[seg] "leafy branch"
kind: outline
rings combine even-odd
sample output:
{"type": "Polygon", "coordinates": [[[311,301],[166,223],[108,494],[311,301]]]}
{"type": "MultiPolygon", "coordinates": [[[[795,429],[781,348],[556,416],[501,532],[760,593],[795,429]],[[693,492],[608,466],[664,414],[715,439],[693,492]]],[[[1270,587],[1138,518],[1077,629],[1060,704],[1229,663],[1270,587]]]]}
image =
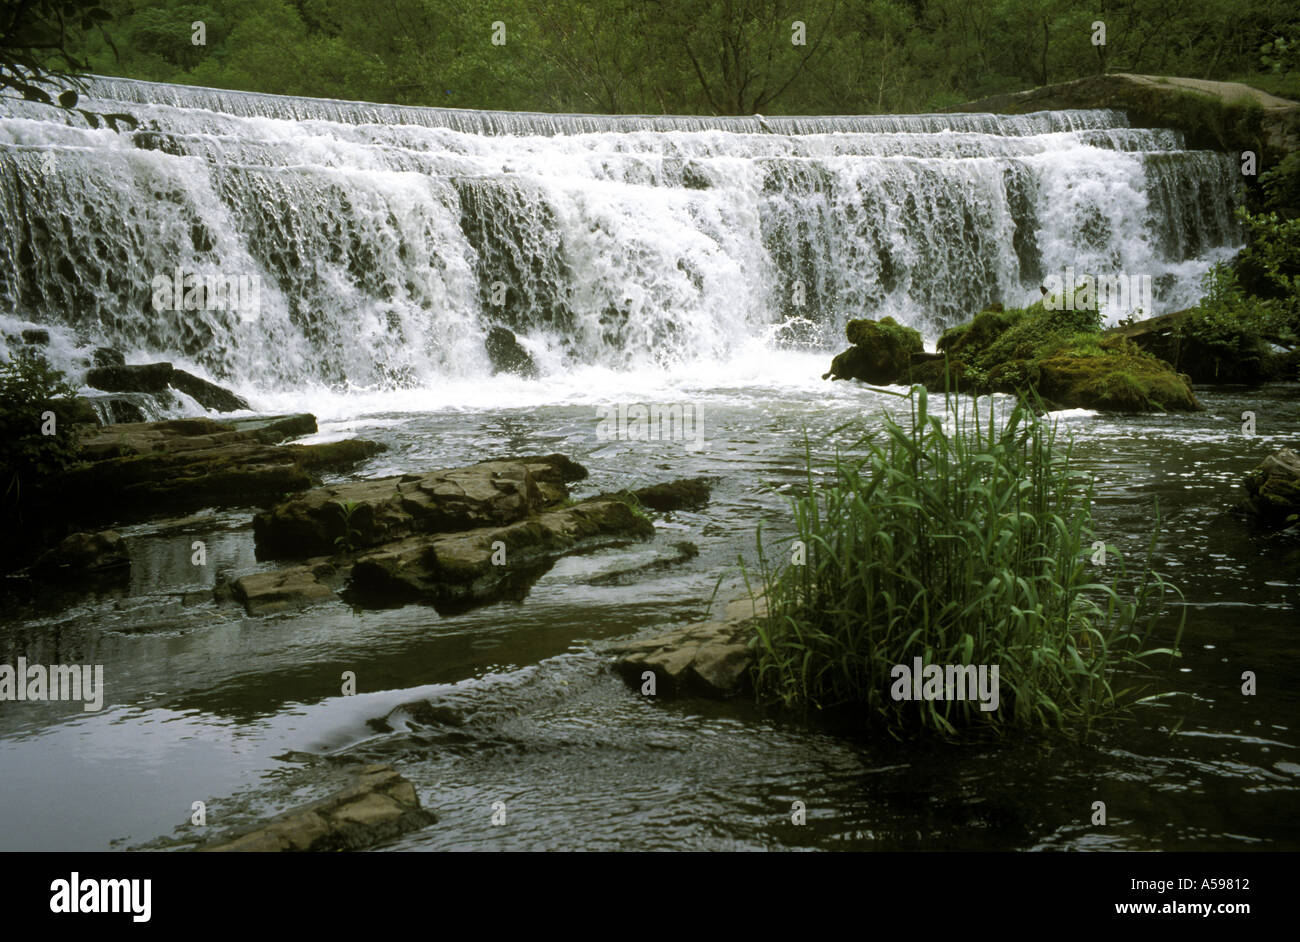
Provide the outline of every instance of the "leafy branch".
{"type": "Polygon", "coordinates": [[[116,132],[120,123],[133,128],[139,123],[132,116],[121,113],[103,113],[77,107],[86,85],[82,77],[90,65],[72,53],[70,48],[75,36],[96,29],[116,53],[111,39],[103,28],[112,16],[97,0],[17,0],[0,8],[0,93],[16,92],[25,100],[77,113],[91,126],[97,128],[104,122],[116,132]]]}

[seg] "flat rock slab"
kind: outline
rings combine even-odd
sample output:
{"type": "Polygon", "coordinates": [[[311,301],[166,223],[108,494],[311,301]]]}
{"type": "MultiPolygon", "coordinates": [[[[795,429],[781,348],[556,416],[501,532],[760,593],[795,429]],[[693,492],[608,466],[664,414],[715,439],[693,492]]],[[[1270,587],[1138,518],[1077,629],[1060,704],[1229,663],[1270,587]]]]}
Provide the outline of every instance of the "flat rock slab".
{"type": "Polygon", "coordinates": [[[275,444],[290,438],[314,434],[318,431],[317,419],[311,414],[304,413],[231,419],[226,419],[222,422],[237,431],[253,433],[263,444],[275,444]]]}
{"type": "Polygon", "coordinates": [[[61,511],[79,517],[126,519],[197,510],[209,506],[234,506],[263,503],[281,499],[285,494],[309,489],[316,483],[309,472],[325,469],[344,469],[383,450],[383,445],[358,439],[314,445],[274,445],[266,443],[315,425],[311,416],[293,416],[245,429],[207,419],[187,419],[120,425],[97,429],[83,440],[80,456],[88,463],[67,471],[56,483],[61,511]]]}
{"type": "Polygon", "coordinates": [[[956,107],[957,111],[1020,114],[1047,110],[1113,108],[1125,111],[1134,127],[1176,127],[1184,132],[1190,145],[1230,151],[1239,150],[1234,132],[1239,116],[1257,106],[1261,118],[1259,130],[1266,148],[1266,167],[1300,145],[1300,103],[1277,97],[1240,83],[1201,80],[1179,77],[1113,73],[1093,76],[1016,93],[998,95],[956,107]],[[1189,107],[1186,98],[1199,99],[1203,107],[1189,107]]]}
{"type": "Polygon", "coordinates": [[[97,461],[119,457],[162,453],[173,454],[200,450],[230,443],[258,443],[256,439],[229,424],[206,418],[187,418],[152,422],[123,423],[97,428],[83,433],[80,442],[80,455],[84,460],[97,461]]]}
{"type": "Polygon", "coordinates": [[[421,809],[417,793],[411,783],[388,765],[371,765],[360,768],[353,784],[318,801],[275,817],[266,823],[231,839],[200,848],[208,852],[237,852],[334,851],[359,850],[436,822],[434,814],[421,809]]]}
{"type": "Polygon", "coordinates": [[[751,691],[751,669],[754,663],[754,652],[749,642],[753,635],[753,620],[766,614],[765,601],[760,600],[740,599],[728,604],[723,620],[695,623],[652,638],[618,645],[612,649],[617,656],[613,667],[631,685],[639,690],[644,685],[646,671],[654,675],[656,695],[695,695],[721,699],[751,691]]]}
{"type": "Polygon", "coordinates": [[[260,616],[295,610],[323,602],[337,600],[337,595],[326,582],[338,574],[335,566],[327,560],[317,558],[304,565],[281,570],[251,574],[236,580],[232,586],[233,596],[242,603],[250,616],[260,616]]]}
{"type": "Polygon", "coordinates": [[[359,556],[352,570],[351,587],[359,604],[388,604],[418,600],[449,608],[490,601],[527,587],[560,556],[573,551],[653,536],[654,526],[622,500],[596,498],[566,507],[552,508],[506,525],[455,532],[408,537],[359,556]]]}
{"type": "Polygon", "coordinates": [[[585,475],[585,469],[561,455],[542,457],[493,460],[466,467],[353,482],[318,488],[285,501],[254,519],[254,534],[260,558],[287,558],[333,554],[343,547],[355,551],[392,543],[417,534],[453,532],[509,524],[567,497],[566,481],[585,475]]]}
{"type": "Polygon", "coordinates": [[[116,457],[162,453],[177,454],[231,443],[274,444],[293,437],[315,433],[318,429],[315,417],[309,414],[291,414],[219,421],[205,418],[189,418],[150,422],[123,423],[96,428],[83,433],[80,442],[80,457],[93,461],[116,457]]]}

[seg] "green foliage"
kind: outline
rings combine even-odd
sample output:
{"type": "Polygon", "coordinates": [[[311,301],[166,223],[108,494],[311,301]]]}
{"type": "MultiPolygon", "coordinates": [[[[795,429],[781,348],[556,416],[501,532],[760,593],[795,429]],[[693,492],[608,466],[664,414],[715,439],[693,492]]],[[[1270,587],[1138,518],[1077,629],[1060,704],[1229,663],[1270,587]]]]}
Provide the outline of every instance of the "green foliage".
{"type": "Polygon", "coordinates": [[[1276,166],[1260,175],[1259,182],[1265,196],[1263,208],[1266,212],[1276,213],[1284,219],[1293,219],[1300,215],[1300,151],[1292,151],[1276,166]]]}
{"type": "Polygon", "coordinates": [[[7,362],[0,362],[0,486],[3,490],[5,518],[17,511],[24,491],[37,487],[46,480],[71,466],[77,459],[76,413],[74,408],[76,391],[41,355],[24,349],[7,362]],[[51,419],[53,415],[53,434],[43,434],[51,419]]]}
{"type": "Polygon", "coordinates": [[[1042,727],[1084,730],[1135,700],[1134,688],[1117,689],[1121,673],[1156,655],[1176,652],[1182,624],[1170,648],[1149,648],[1152,629],[1170,587],[1145,564],[1130,575],[1114,547],[1106,547],[1105,570],[1093,569],[1092,481],[1071,466],[1069,446],[1023,402],[997,416],[990,401],[986,417],[959,396],[948,396],[943,414],[931,414],[924,390],[909,393],[906,425],[885,417],[883,433],[868,434],[835,460],[825,475],[808,456],[807,493],[793,501],[796,536],[806,546],[806,564],[769,565],[759,537],[763,587],[769,614],[757,624],[755,681],[760,700],[792,707],[825,708],[846,704],[864,707],[868,721],[899,737],[918,728],[950,736],[971,728],[1042,727]],[[916,657],[928,664],[999,665],[1001,700],[998,710],[984,712],[974,700],[895,701],[891,696],[892,668],[916,657]]]}
{"type": "Polygon", "coordinates": [[[744,3],[680,0],[670,4],[628,0],[497,0],[490,7],[468,0],[99,0],[115,18],[103,28],[75,37],[70,52],[100,73],[231,88],[437,106],[615,113],[807,114],[905,112],[950,108],[970,99],[1110,71],[1130,71],[1277,83],[1292,74],[1274,69],[1293,48],[1293,10],[1283,0],[1244,0],[1231,6],[1199,2],[1172,8],[1163,0],[1137,0],[1102,11],[1083,0],[1002,0],[975,4],[962,0],[756,0],[744,3]],[[189,25],[199,19],[207,26],[207,45],[192,45],[189,25]],[[1100,17],[1107,23],[1106,45],[1093,46],[1091,23],[1100,17]],[[492,25],[499,20],[506,28],[505,46],[492,43],[492,25]]]}
{"type": "Polygon", "coordinates": [[[84,34],[96,29],[103,40],[112,45],[103,25],[113,17],[101,0],[26,0],[20,3],[7,3],[0,11],[0,92],[8,89],[19,93],[24,99],[77,113],[94,128],[105,122],[116,131],[119,123],[133,128],[137,122],[131,116],[118,113],[105,114],[77,107],[79,82],[78,75],[88,67],[87,62],[72,51],[84,34]]]}
{"type": "Polygon", "coordinates": [[[1300,215],[1287,218],[1277,212],[1252,214],[1241,208],[1238,213],[1249,231],[1249,243],[1232,266],[1216,266],[1205,278],[1203,299],[1184,324],[1184,331],[1189,335],[1221,349],[1226,358],[1266,341],[1294,347],[1300,338],[1300,215]]]}
{"type": "Polygon", "coordinates": [[[1291,24],[1288,31],[1289,35],[1281,33],[1260,46],[1260,63],[1268,71],[1275,74],[1285,74],[1295,72],[1300,66],[1300,29],[1295,24],[1291,24]]]}
{"type": "Polygon", "coordinates": [[[1262,275],[1265,295],[1294,299],[1300,292],[1300,217],[1285,219],[1273,212],[1253,216],[1242,209],[1239,214],[1250,230],[1248,247],[1242,252],[1241,263],[1262,275]]]}
{"type": "Polygon", "coordinates": [[[1203,295],[1198,305],[1187,313],[1175,332],[1180,367],[1204,379],[1251,382],[1274,377],[1281,367],[1269,344],[1293,348],[1300,342],[1300,217],[1285,218],[1276,212],[1253,214],[1243,209],[1238,212],[1249,232],[1249,244],[1232,265],[1216,264],[1202,281],[1203,295]]]}
{"type": "Polygon", "coordinates": [[[352,518],[360,505],[356,501],[344,500],[333,502],[339,509],[344,528],[344,533],[334,539],[334,545],[345,553],[352,553],[355,549],[355,539],[360,536],[360,532],[352,524],[352,518]]]}
{"type": "Polygon", "coordinates": [[[1258,357],[1264,342],[1262,335],[1266,324],[1266,309],[1264,303],[1242,292],[1232,267],[1217,263],[1202,279],[1204,293],[1197,307],[1188,312],[1177,328],[1179,338],[1196,343],[1214,358],[1225,363],[1232,363],[1248,357],[1258,357]]]}

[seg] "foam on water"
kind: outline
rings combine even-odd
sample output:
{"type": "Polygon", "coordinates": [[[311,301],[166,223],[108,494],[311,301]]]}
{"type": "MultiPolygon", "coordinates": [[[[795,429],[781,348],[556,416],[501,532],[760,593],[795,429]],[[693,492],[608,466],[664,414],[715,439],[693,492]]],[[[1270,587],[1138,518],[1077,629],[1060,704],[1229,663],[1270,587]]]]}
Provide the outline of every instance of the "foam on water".
{"type": "MultiPolygon", "coordinates": [[[[94,344],[114,345],[134,363],[162,358],[230,386],[261,408],[368,409],[486,408],[671,393],[675,388],[815,383],[850,317],[891,315],[933,338],[994,299],[1013,305],[1035,300],[1044,277],[1066,270],[1152,278],[1155,313],[1184,306],[1197,296],[1200,275],[1241,240],[1232,212],[1241,180],[1227,155],[1185,150],[1177,132],[1133,129],[1114,111],[1053,112],[1022,116],[958,115],[736,118],[500,114],[273,96],[98,78],[87,89],[90,107],[131,112],[141,123],[133,133],[90,129],[78,117],[0,97],[0,311],[10,325],[41,324],[60,333],[51,355],[77,370],[94,344]],[[155,309],[153,279],[180,270],[198,275],[254,277],[260,287],[257,312],[155,309]],[[541,368],[536,384],[492,375],[483,340],[492,326],[511,328],[541,368]]],[[[1108,310],[1110,322],[1133,311],[1108,310]]]]}

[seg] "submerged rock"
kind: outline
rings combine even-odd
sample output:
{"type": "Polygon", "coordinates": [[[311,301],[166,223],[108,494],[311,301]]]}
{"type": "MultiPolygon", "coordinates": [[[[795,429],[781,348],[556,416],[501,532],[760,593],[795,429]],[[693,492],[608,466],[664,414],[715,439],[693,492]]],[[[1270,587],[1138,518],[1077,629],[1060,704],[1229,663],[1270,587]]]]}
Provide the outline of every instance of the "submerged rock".
{"type": "Polygon", "coordinates": [[[39,346],[48,345],[50,338],[49,330],[43,329],[25,329],[21,331],[21,336],[24,343],[30,345],[39,346]]]}
{"type": "Polygon", "coordinates": [[[414,786],[389,765],[368,765],[359,769],[353,784],[320,800],[277,816],[266,823],[235,837],[202,847],[205,852],[310,852],[359,850],[434,823],[437,817],[422,809],[414,786]]]}
{"type": "Polygon", "coordinates": [[[250,405],[245,399],[222,387],[180,369],[173,369],[168,383],[171,387],[190,396],[206,409],[222,412],[230,412],[251,409],[250,405]]]}
{"type": "Polygon", "coordinates": [[[101,424],[98,411],[93,403],[85,397],[77,396],[70,401],[62,400],[57,401],[67,403],[60,411],[62,420],[68,421],[71,425],[96,427],[101,424]]]}
{"type": "Polygon", "coordinates": [[[858,319],[849,321],[845,331],[852,347],[834,358],[829,371],[823,378],[854,379],[876,385],[899,383],[907,373],[913,354],[923,351],[924,346],[920,332],[899,324],[891,317],[885,317],[877,321],[858,319]]]}
{"type": "Polygon", "coordinates": [[[123,539],[116,531],[109,530],[100,532],[78,532],[69,535],[57,545],[40,556],[32,567],[33,573],[44,579],[73,578],[88,575],[118,572],[124,575],[129,573],[130,557],[123,539]]]}
{"type": "Polygon", "coordinates": [[[106,367],[125,366],[125,357],[121,352],[113,348],[107,347],[97,347],[92,351],[91,358],[92,366],[101,368],[106,367]]]}
{"type": "Polygon", "coordinates": [[[130,397],[139,394],[105,394],[85,397],[84,401],[88,402],[95,413],[96,423],[103,425],[141,423],[147,421],[148,417],[143,407],[130,397]]]}
{"type": "Polygon", "coordinates": [[[1264,526],[1272,528],[1280,528],[1289,525],[1291,517],[1300,514],[1300,455],[1290,448],[1284,448],[1265,458],[1245,479],[1247,494],[1243,508],[1264,526]]]}
{"type": "Polygon", "coordinates": [[[710,482],[706,478],[698,477],[653,485],[629,492],[622,492],[616,496],[628,495],[640,504],[654,511],[663,512],[701,507],[707,504],[710,498],[711,488],[710,482]]]}
{"type": "Polygon", "coordinates": [[[490,329],[485,342],[486,351],[495,373],[510,373],[529,379],[537,378],[539,372],[532,357],[519,343],[513,332],[503,327],[495,326],[490,329]]]}
{"type": "Polygon", "coordinates": [[[163,362],[154,364],[106,366],[93,368],[86,373],[85,384],[107,392],[136,392],[157,393],[167,390],[173,369],[172,364],[163,362]]]}

